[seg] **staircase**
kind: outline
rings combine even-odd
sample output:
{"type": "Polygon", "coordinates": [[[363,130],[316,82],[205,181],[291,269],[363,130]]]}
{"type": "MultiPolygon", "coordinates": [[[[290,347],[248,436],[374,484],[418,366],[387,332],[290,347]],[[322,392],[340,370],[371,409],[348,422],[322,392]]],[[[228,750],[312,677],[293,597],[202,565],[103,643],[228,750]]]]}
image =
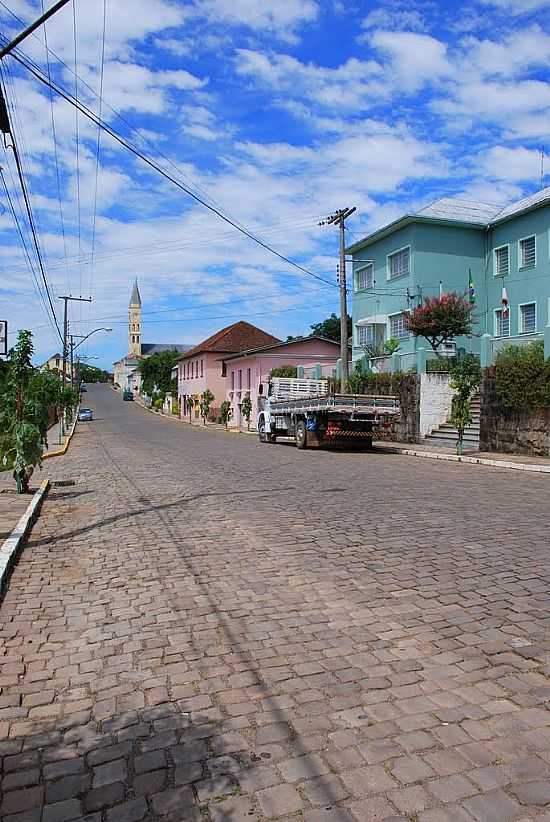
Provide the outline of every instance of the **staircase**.
{"type": "MultiPolygon", "coordinates": [[[[435,429],[424,438],[424,444],[438,448],[449,448],[456,449],[458,434],[456,428],[447,422],[435,429]]],[[[471,400],[472,418],[472,423],[464,430],[463,446],[465,451],[472,450],[479,450],[480,426],[480,400],[479,395],[475,395],[471,400]]]]}

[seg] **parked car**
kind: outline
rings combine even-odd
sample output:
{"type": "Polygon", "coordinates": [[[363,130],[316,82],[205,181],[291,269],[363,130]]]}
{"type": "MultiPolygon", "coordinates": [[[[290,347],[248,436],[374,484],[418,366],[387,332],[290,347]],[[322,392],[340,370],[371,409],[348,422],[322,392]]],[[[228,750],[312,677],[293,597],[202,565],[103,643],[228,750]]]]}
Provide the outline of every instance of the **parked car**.
{"type": "Polygon", "coordinates": [[[132,391],[128,389],[125,389],[123,393],[123,400],[126,401],[133,401],[134,397],[132,391]]]}
{"type": "Polygon", "coordinates": [[[93,421],[93,411],[89,408],[80,408],[77,419],[80,421],[93,421]]]}
{"type": "Polygon", "coordinates": [[[83,393],[87,392],[87,388],[83,383],[80,387],[80,392],[83,393]]]}

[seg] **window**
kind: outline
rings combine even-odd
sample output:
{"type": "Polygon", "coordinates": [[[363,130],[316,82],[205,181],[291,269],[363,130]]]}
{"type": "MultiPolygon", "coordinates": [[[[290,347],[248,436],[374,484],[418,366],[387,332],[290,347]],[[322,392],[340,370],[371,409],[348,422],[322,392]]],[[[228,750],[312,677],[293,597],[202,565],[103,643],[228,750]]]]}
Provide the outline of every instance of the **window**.
{"type": "Polygon", "coordinates": [[[509,276],[509,246],[505,245],[494,250],[494,276],[499,277],[509,276]]]}
{"type": "Polygon", "coordinates": [[[251,370],[249,367],[247,370],[247,389],[250,390],[251,388],[251,370]]]}
{"type": "Polygon", "coordinates": [[[235,384],[235,373],[233,369],[231,372],[231,390],[234,390],[235,384]]]}
{"type": "Polygon", "coordinates": [[[410,271],[410,247],[406,247],[388,256],[388,279],[392,279],[403,276],[409,275],[410,271]]]}
{"type": "Polygon", "coordinates": [[[534,267],[536,264],[536,237],[534,236],[519,240],[519,268],[525,268],[534,267]]]}
{"type": "Polygon", "coordinates": [[[370,289],[374,287],[374,263],[369,263],[365,266],[360,268],[356,271],[355,290],[357,291],[366,289],[370,289]]]}
{"type": "Polygon", "coordinates": [[[389,317],[390,331],[390,337],[399,338],[404,338],[410,336],[405,324],[405,313],[399,313],[401,314],[396,314],[389,317]]]}
{"type": "Polygon", "coordinates": [[[510,326],[509,309],[505,314],[502,309],[498,309],[494,311],[495,319],[495,337],[509,336],[510,332],[510,326]]]}
{"type": "Polygon", "coordinates": [[[533,302],[520,305],[519,308],[519,333],[525,334],[528,333],[532,333],[536,331],[536,304],[533,302]]]}
{"type": "Polygon", "coordinates": [[[200,362],[200,373],[201,379],[203,376],[203,359],[201,359],[200,362]]]}
{"type": "Polygon", "coordinates": [[[239,390],[242,390],[242,369],[239,369],[238,374],[238,384],[239,390]]]}
{"type": "Polygon", "coordinates": [[[358,324],[357,329],[357,341],[358,345],[374,345],[374,325],[365,325],[359,326],[358,324]]]}

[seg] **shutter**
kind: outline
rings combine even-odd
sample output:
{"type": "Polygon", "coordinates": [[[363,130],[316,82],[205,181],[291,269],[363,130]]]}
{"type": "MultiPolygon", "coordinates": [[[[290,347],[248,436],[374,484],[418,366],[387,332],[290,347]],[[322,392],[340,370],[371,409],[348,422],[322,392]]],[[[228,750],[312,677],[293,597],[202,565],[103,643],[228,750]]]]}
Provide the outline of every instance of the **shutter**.
{"type": "Polygon", "coordinates": [[[535,265],[536,251],[536,239],[534,235],[521,241],[521,267],[529,267],[535,265]]]}

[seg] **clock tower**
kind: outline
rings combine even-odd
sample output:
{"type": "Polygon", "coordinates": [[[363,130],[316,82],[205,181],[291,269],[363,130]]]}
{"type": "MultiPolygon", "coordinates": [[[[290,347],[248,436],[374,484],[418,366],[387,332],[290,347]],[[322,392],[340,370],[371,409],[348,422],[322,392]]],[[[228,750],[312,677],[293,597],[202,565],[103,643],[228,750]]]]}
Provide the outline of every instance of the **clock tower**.
{"type": "Polygon", "coordinates": [[[134,282],[129,305],[128,351],[132,356],[141,355],[141,299],[138,286],[137,279],[134,282]]]}

